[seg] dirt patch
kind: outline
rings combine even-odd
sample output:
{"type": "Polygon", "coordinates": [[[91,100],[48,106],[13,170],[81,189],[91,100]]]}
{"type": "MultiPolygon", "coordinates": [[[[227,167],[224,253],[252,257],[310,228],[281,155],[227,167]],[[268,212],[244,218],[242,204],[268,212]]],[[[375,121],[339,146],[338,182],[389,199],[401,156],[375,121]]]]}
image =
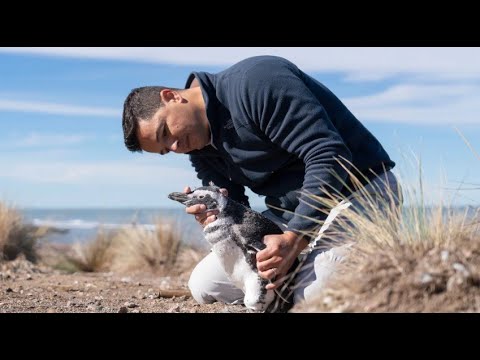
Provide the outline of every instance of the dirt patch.
{"type": "Polygon", "coordinates": [[[77,313],[81,312],[104,313],[120,313],[124,312],[135,313],[239,313],[249,312],[243,305],[227,305],[219,303],[200,305],[190,296],[187,285],[189,274],[185,273],[177,277],[171,277],[167,276],[159,277],[152,274],[141,274],[126,276],[113,273],[83,273],[79,272],[71,274],[40,265],[35,265],[23,259],[0,263],[0,313],[36,312],[47,313],[77,313]]]}

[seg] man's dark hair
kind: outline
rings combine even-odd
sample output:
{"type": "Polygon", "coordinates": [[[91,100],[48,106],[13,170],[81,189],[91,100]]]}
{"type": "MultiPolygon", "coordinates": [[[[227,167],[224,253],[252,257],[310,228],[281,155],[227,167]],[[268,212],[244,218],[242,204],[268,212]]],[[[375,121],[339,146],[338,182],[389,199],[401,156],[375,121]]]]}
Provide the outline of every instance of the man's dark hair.
{"type": "Polygon", "coordinates": [[[170,89],[179,91],[182,89],[171,88],[160,86],[147,86],[133,89],[127,97],[124,103],[123,116],[122,122],[125,146],[132,152],[143,152],[137,137],[137,126],[140,119],[149,121],[162,105],[160,93],[163,89],[170,89]]]}

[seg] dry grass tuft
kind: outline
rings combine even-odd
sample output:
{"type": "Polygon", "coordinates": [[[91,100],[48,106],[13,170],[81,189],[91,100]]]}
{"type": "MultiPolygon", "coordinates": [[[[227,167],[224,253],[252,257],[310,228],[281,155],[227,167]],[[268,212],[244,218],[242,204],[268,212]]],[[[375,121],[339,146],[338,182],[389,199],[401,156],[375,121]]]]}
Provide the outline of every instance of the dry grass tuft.
{"type": "Polygon", "coordinates": [[[140,226],[124,229],[117,232],[100,232],[96,239],[88,243],[75,246],[75,254],[69,258],[73,266],[83,271],[112,271],[120,273],[147,272],[164,275],[176,275],[191,270],[204,254],[195,248],[183,244],[181,234],[173,224],[156,219],[156,231],[152,231],[140,226]]]}
{"type": "Polygon", "coordinates": [[[19,255],[23,255],[28,261],[36,262],[38,258],[37,250],[38,244],[38,240],[48,232],[48,228],[40,228],[24,224],[22,216],[14,209],[0,202],[0,261],[4,260],[8,261],[15,260],[19,255]]]}
{"type": "Polygon", "coordinates": [[[365,224],[357,229],[357,240],[354,244],[349,255],[339,267],[336,276],[332,278],[327,287],[312,304],[299,306],[296,311],[373,312],[423,312],[480,311],[480,231],[478,214],[475,220],[467,220],[457,215],[449,215],[447,220],[439,209],[425,218],[429,221],[422,226],[414,225],[404,226],[409,220],[403,219],[397,232],[385,236],[385,230],[380,223],[365,224]]]}
{"type": "Polygon", "coordinates": [[[66,254],[66,260],[71,264],[73,268],[86,272],[94,272],[107,271],[111,266],[113,259],[113,245],[115,236],[115,232],[107,232],[102,229],[101,228],[95,239],[82,245],[76,243],[73,247],[73,254],[66,254]]]}
{"type": "Polygon", "coordinates": [[[162,224],[159,220],[156,223],[156,231],[153,232],[141,227],[137,227],[121,231],[116,239],[115,248],[115,260],[112,266],[112,270],[118,272],[147,271],[168,273],[173,269],[180,249],[181,237],[177,231],[169,224],[162,224]]]}
{"type": "MultiPolygon", "coordinates": [[[[462,213],[442,204],[434,207],[426,206],[423,202],[423,189],[420,181],[420,193],[410,190],[405,198],[411,198],[410,204],[417,204],[402,208],[383,206],[386,210],[382,212],[378,211],[378,199],[374,199],[366,195],[361,207],[365,209],[367,216],[359,215],[353,208],[348,208],[337,225],[344,229],[343,238],[353,245],[345,259],[339,265],[336,273],[314,301],[296,305],[293,311],[300,312],[421,312],[480,311],[480,213],[471,209],[462,213]]],[[[323,202],[332,206],[336,203],[331,199],[323,202]]],[[[332,238],[337,236],[333,231],[332,238]]]]}

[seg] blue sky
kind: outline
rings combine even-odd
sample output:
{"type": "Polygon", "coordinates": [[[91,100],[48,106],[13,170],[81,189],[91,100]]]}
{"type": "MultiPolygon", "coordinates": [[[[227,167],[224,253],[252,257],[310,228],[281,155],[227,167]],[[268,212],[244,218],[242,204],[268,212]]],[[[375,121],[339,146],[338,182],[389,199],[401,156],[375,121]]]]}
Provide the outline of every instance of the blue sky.
{"type": "MultiPolygon", "coordinates": [[[[457,193],[451,189],[464,183],[463,187],[480,187],[480,162],[453,128],[458,128],[468,140],[476,151],[480,153],[480,48],[338,48],[0,48],[0,199],[21,207],[75,208],[80,207],[173,207],[166,195],[173,191],[181,191],[185,185],[196,186],[200,185],[185,155],[169,154],[163,157],[153,154],[132,154],[124,147],[121,125],[121,116],[124,99],[132,88],[147,85],[182,87],[191,70],[217,72],[248,56],[267,54],[285,56],[330,88],[372,132],[383,144],[397,165],[396,171],[407,186],[412,187],[418,177],[414,156],[421,158],[427,199],[433,203],[453,196],[456,204],[479,204],[480,190],[470,190],[457,193]]],[[[261,207],[264,200],[249,191],[251,205],[261,207]]]]}

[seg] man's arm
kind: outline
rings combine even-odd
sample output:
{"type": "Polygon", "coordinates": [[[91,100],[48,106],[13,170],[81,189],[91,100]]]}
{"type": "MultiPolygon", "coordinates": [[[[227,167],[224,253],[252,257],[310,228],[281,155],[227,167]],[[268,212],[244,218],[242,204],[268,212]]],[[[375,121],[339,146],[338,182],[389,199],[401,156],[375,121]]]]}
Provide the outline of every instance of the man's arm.
{"type": "MultiPolygon", "coordinates": [[[[239,99],[246,110],[245,116],[271,141],[288,152],[295,155],[305,163],[305,174],[299,204],[296,208],[294,217],[289,221],[287,230],[282,234],[264,236],[264,243],[268,246],[257,254],[257,267],[261,276],[275,281],[265,287],[272,290],[284,282],[284,276],[308,241],[300,234],[318,226],[318,221],[325,220],[328,211],[323,212],[315,208],[322,208],[319,203],[304,193],[324,198],[326,194],[320,189],[326,185],[333,189],[340,190],[343,186],[342,182],[348,175],[336,160],[344,158],[351,162],[352,155],[322,105],[302,80],[302,74],[296,66],[284,59],[269,58],[255,64],[245,74],[239,87],[240,93],[239,99]]],[[[343,164],[348,168],[348,164],[343,164]]]]}
{"type": "MultiPolygon", "coordinates": [[[[283,59],[263,61],[250,68],[243,79],[244,82],[240,88],[243,92],[241,96],[250,120],[273,142],[290,153],[294,154],[305,163],[305,175],[303,183],[302,192],[321,197],[326,195],[320,188],[325,187],[340,191],[343,186],[342,181],[346,179],[348,173],[340,165],[336,159],[344,158],[351,162],[352,155],[322,105],[302,80],[302,74],[296,66],[283,59]]],[[[313,208],[310,204],[321,208],[318,202],[307,196],[301,195],[299,204],[295,210],[295,216],[288,222],[288,230],[296,233],[316,227],[318,223],[307,218],[322,220],[326,218],[327,214],[313,208]]],[[[348,168],[348,163],[342,162],[348,168]]]]}

